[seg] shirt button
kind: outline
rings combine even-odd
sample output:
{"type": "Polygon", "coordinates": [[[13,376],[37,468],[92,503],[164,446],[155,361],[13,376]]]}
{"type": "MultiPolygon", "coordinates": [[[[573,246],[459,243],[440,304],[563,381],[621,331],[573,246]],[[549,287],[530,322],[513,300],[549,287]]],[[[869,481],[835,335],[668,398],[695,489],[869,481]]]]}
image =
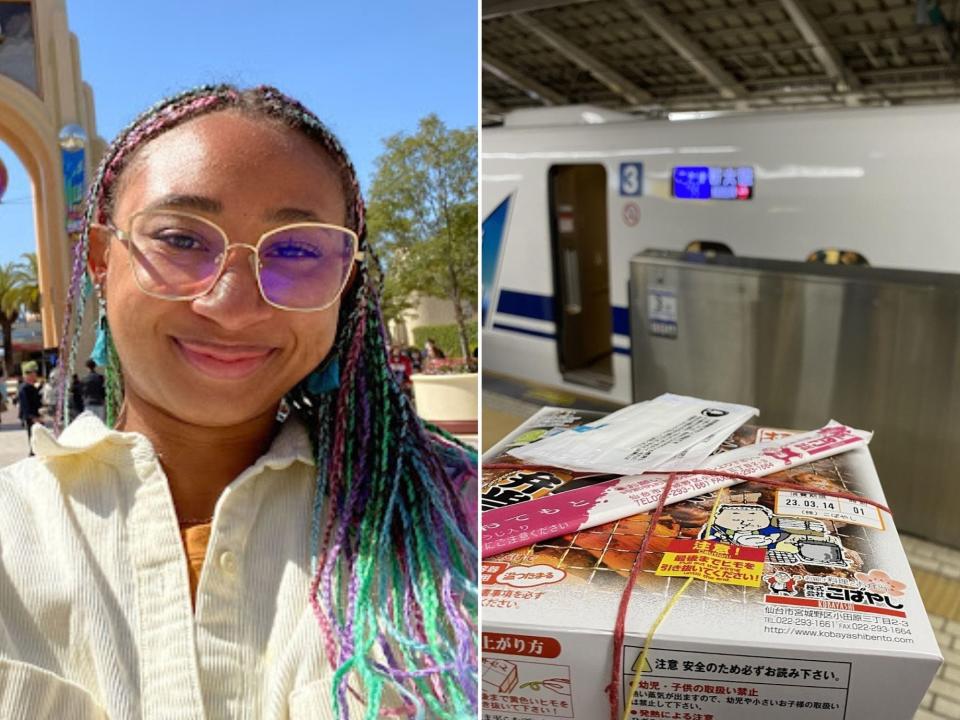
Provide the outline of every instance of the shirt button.
{"type": "Polygon", "coordinates": [[[219,560],[221,568],[228,574],[232,575],[236,573],[238,565],[236,555],[231,551],[226,551],[221,554],[219,560]]]}

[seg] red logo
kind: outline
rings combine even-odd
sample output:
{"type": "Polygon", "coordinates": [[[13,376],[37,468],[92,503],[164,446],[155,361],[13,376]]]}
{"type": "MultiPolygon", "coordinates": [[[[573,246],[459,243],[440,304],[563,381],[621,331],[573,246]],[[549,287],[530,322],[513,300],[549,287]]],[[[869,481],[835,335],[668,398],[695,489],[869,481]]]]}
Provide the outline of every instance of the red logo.
{"type": "Polygon", "coordinates": [[[481,584],[496,584],[498,575],[509,567],[508,563],[491,561],[482,561],[481,568],[481,584]]]}

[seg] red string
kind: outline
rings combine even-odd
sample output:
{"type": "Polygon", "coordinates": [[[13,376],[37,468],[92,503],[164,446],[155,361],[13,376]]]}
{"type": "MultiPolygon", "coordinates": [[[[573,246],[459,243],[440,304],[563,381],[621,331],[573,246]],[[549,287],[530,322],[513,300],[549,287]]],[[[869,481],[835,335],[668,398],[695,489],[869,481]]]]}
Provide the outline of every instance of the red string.
{"type": "Polygon", "coordinates": [[[657,523],[664,509],[668,495],[676,477],[676,473],[670,473],[662,491],[656,508],[650,516],[649,523],[638,554],[633,566],[628,580],[621,595],[614,632],[613,669],[610,683],[606,689],[609,701],[611,720],[618,720],[619,712],[620,675],[621,677],[625,619],[632,593],[632,589],[642,566],[642,559],[645,554],[657,523]]]}

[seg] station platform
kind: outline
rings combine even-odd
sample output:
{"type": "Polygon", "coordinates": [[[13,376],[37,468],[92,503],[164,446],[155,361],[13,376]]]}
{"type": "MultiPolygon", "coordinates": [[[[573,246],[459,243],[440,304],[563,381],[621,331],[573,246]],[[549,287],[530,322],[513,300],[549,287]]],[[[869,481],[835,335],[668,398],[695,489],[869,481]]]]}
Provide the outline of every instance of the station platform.
{"type": "MultiPolygon", "coordinates": [[[[913,720],[960,720],[960,550],[926,541],[922,538],[901,534],[901,539],[944,658],[944,663],[913,720]]],[[[486,451],[544,405],[607,411],[612,411],[621,406],[592,398],[491,373],[484,373],[482,387],[482,450],[486,451]]]]}

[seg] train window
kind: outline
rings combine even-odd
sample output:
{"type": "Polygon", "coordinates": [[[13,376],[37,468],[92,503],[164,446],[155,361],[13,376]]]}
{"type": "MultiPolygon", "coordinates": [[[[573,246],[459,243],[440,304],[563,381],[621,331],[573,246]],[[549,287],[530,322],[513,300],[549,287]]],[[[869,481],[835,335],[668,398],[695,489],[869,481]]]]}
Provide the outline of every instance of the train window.
{"type": "Polygon", "coordinates": [[[754,168],[748,166],[732,167],[702,166],[678,166],[673,168],[672,179],[673,196],[678,199],[693,200],[752,200],[755,184],[754,168]]]}

